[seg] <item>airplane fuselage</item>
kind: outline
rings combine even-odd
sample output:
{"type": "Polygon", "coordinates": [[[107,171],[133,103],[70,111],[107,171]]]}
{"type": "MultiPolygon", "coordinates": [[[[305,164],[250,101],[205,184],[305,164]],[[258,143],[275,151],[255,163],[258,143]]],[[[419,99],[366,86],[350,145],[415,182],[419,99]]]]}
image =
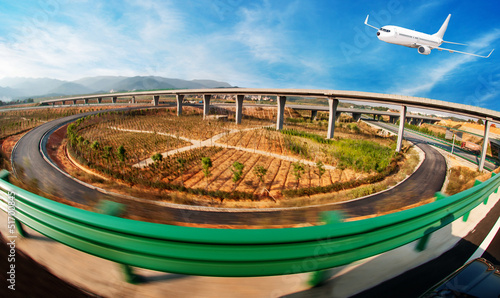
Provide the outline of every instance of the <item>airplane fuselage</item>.
{"type": "Polygon", "coordinates": [[[417,48],[420,46],[428,46],[433,48],[438,47],[443,43],[443,40],[439,37],[412,30],[401,27],[395,26],[384,26],[378,30],[377,35],[378,39],[385,42],[393,44],[401,45],[412,48],[417,48]]]}
{"type": "Polygon", "coordinates": [[[432,35],[396,26],[384,26],[380,28],[373,26],[368,23],[369,15],[367,15],[364,24],[377,30],[377,36],[379,40],[392,44],[400,45],[412,48],[417,48],[419,54],[425,55],[429,55],[434,48],[440,51],[444,50],[452,53],[454,52],[478,57],[487,58],[492,54],[493,50],[486,56],[440,47],[442,43],[447,43],[461,45],[466,45],[460,43],[445,41],[443,39],[451,15],[450,13],[440,28],[439,31],[432,35]]]}

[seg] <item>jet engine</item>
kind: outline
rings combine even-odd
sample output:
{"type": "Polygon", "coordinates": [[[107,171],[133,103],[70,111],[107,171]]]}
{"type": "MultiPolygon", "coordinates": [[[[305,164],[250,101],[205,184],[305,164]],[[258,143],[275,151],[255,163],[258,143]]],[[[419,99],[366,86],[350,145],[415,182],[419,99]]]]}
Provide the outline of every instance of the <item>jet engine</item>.
{"type": "Polygon", "coordinates": [[[427,46],[419,46],[418,49],[419,54],[425,55],[429,55],[431,52],[431,48],[427,46]]]}

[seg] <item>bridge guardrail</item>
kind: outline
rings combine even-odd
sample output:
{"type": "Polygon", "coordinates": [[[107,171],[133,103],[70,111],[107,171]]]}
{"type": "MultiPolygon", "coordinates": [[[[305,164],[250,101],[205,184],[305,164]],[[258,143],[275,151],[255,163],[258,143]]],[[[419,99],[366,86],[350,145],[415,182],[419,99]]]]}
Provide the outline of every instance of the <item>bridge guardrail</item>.
{"type": "Polygon", "coordinates": [[[181,274],[230,277],[265,276],[317,271],[343,265],[391,250],[421,238],[416,248],[423,251],[431,233],[462,217],[466,221],[470,211],[481,203],[486,203],[490,195],[498,190],[500,183],[500,176],[493,173],[490,179],[458,194],[448,197],[438,194],[435,202],[408,210],[372,218],[349,222],[343,222],[339,213],[327,212],[326,224],[308,227],[273,229],[220,229],[177,226],[137,221],[84,210],[59,203],[31,193],[8,182],[8,172],[4,170],[0,174],[0,207],[16,220],[61,243],[90,254],[122,264],[154,270],[181,274]]]}
{"type": "MultiPolygon", "coordinates": [[[[410,128],[405,127],[405,131],[410,131],[410,132],[436,141],[440,143],[445,145],[452,146],[452,143],[443,140],[433,136],[417,131],[410,128]]],[[[466,157],[459,155],[455,152],[452,154],[455,155],[472,163],[477,165],[479,163],[478,162],[466,157]]],[[[488,157],[485,159],[494,164],[496,164],[496,161],[488,157]]],[[[463,151],[459,146],[455,145],[456,148],[455,151],[459,151],[463,152],[463,151]]],[[[487,166],[483,167],[490,172],[494,170],[487,166]]],[[[450,152],[452,151],[443,147],[438,147],[441,149],[450,152]]],[[[393,126],[397,128],[397,126],[393,125],[391,126],[393,126]]]]}

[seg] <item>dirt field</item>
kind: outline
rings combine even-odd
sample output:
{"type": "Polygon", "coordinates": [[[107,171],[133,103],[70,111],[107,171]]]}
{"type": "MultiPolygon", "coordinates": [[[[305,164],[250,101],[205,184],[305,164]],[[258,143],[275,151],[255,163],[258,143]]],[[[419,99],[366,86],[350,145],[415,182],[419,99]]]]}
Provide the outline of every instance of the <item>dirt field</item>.
{"type": "MultiPolygon", "coordinates": [[[[263,192],[265,188],[270,191],[271,195],[276,198],[282,198],[281,192],[285,189],[300,188],[314,186],[325,186],[337,182],[344,182],[353,179],[359,179],[370,175],[366,173],[360,173],[350,170],[326,170],[320,179],[315,166],[304,165],[304,172],[298,184],[293,171],[292,162],[268,156],[232,149],[224,149],[211,157],[213,165],[210,178],[206,179],[200,165],[191,169],[182,176],[185,186],[189,188],[205,188],[212,191],[222,190],[226,192],[239,191],[258,195],[263,192]],[[233,183],[232,178],[231,166],[236,161],[244,164],[243,175],[240,181],[233,183]],[[261,183],[254,172],[254,166],[260,165],[267,169],[267,173],[264,177],[264,183],[261,183]]],[[[180,185],[180,177],[172,182],[180,185]]]]}

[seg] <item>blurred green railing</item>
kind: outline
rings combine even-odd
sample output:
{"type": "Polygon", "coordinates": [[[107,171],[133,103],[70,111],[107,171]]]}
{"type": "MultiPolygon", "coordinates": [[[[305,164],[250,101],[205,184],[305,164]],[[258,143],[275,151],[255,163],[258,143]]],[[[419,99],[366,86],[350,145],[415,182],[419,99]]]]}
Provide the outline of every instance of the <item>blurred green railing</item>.
{"type": "Polygon", "coordinates": [[[487,203],[488,197],[500,187],[500,175],[492,174],[492,178],[461,193],[446,198],[438,193],[438,200],[429,204],[392,214],[351,222],[343,222],[339,213],[325,213],[325,225],[295,228],[267,229],[218,229],[176,226],[136,221],[74,208],[33,194],[9,183],[7,171],[1,171],[0,176],[0,207],[6,211],[16,210],[14,215],[17,220],[52,239],[87,253],[122,264],[166,272],[195,275],[240,277],[245,276],[264,276],[316,271],[343,265],[393,249],[419,239],[417,249],[424,249],[429,235],[464,215],[464,221],[471,210],[483,202],[487,203]]]}

